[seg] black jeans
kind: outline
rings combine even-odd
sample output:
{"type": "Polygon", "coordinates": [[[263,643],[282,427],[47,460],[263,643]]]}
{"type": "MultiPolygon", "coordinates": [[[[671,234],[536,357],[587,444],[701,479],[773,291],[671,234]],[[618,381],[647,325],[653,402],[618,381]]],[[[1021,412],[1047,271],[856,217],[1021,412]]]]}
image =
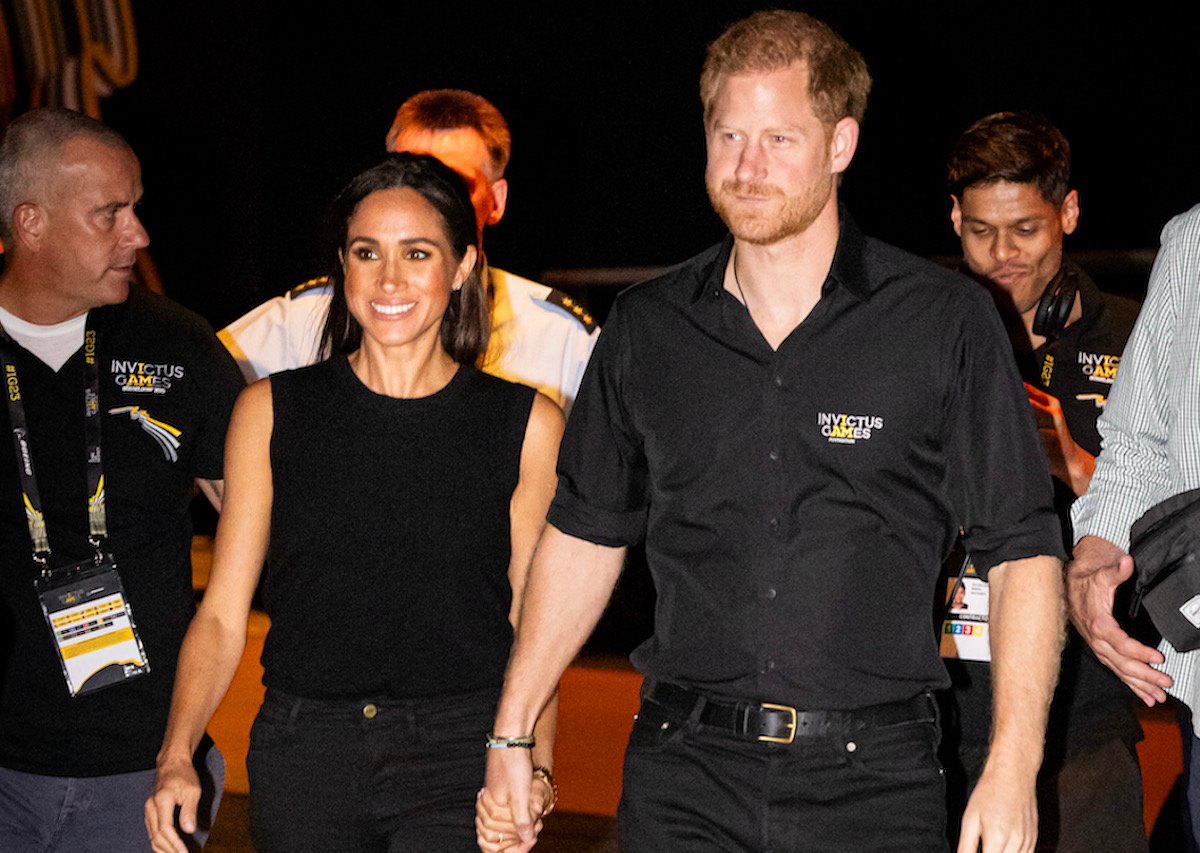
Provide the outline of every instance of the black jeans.
{"type": "Polygon", "coordinates": [[[685,719],[676,711],[643,699],[625,758],[623,791],[618,814],[619,845],[624,853],[736,851],[852,851],[941,852],[946,851],[943,771],[937,759],[938,727],[936,719],[875,728],[850,735],[841,730],[817,737],[797,737],[791,745],[769,744],[685,719]]]}
{"type": "Polygon", "coordinates": [[[474,799],[484,780],[485,754],[484,743],[494,716],[497,697],[495,691],[416,701],[377,700],[349,701],[307,700],[270,690],[252,728],[247,763],[250,782],[250,834],[257,850],[317,853],[396,853],[400,851],[475,851],[474,799]]]}

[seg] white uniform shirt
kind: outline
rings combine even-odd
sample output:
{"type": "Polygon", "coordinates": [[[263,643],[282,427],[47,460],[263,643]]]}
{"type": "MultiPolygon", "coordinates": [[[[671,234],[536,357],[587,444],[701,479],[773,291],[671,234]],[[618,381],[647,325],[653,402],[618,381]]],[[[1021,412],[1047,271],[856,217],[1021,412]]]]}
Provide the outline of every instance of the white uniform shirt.
{"type": "MultiPolygon", "coordinates": [[[[1103,445],[1089,489],[1071,508],[1075,539],[1092,534],[1128,551],[1130,525],[1152,506],[1180,492],[1200,486],[1200,205],[1171,220],[1162,231],[1162,245],[1151,274],[1147,297],[1127,345],[1108,402],[1098,422],[1103,445]]],[[[1166,659],[1161,668],[1175,679],[1169,692],[1193,708],[1193,721],[1200,734],[1200,651],[1179,653],[1164,640],[1159,647],[1166,659]]]]}
{"type": "MultiPolygon", "coordinates": [[[[482,369],[489,374],[532,387],[554,400],[568,415],[600,329],[580,306],[551,288],[493,267],[489,269],[492,306],[492,332],[482,369]]],[[[235,358],[249,383],[275,372],[307,365],[317,360],[320,338],[331,297],[331,286],[317,279],[260,305],[222,330],[218,336],[235,358]]]]}

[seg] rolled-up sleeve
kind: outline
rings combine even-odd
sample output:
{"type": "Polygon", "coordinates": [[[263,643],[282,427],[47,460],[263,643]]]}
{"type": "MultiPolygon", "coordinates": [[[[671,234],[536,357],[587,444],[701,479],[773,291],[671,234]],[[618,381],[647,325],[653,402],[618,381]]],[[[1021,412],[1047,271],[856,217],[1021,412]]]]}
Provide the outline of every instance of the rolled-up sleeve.
{"type": "Polygon", "coordinates": [[[559,455],[557,491],[548,514],[548,522],[566,534],[606,546],[630,546],[644,537],[648,505],[646,457],[629,408],[628,383],[633,357],[628,328],[618,299],[599,337],[569,419],[559,455]]]}
{"type": "Polygon", "coordinates": [[[991,568],[1004,562],[1041,555],[1064,557],[1060,522],[1054,511],[1052,486],[1033,414],[1016,368],[1009,342],[993,306],[987,303],[967,313],[955,349],[957,357],[947,362],[956,368],[951,408],[948,419],[952,430],[950,461],[957,515],[962,521],[965,542],[977,571],[984,577],[991,568]]]}

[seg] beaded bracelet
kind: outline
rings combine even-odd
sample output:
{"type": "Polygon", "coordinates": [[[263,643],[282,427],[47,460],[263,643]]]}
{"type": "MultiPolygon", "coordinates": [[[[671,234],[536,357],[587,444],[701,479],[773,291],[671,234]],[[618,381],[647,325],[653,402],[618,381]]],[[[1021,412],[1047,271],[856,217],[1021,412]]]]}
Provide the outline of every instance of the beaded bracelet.
{"type": "Polygon", "coordinates": [[[486,743],[487,749],[515,748],[532,749],[535,745],[535,738],[532,734],[524,736],[514,737],[495,737],[493,733],[489,733],[486,743]]]}

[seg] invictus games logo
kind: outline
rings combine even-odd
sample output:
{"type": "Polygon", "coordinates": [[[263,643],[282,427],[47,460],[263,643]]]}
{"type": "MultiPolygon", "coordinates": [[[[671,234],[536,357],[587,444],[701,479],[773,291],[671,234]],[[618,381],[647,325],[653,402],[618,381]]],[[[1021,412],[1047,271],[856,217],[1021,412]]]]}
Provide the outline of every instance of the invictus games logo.
{"type": "Polygon", "coordinates": [[[821,433],[831,443],[853,444],[860,440],[870,440],[873,432],[884,427],[883,417],[868,415],[854,415],[838,413],[821,413],[817,414],[817,422],[821,429],[821,433]]]}
{"type": "Polygon", "coordinates": [[[1077,356],[1082,372],[1090,381],[1099,383],[1112,384],[1116,376],[1120,360],[1120,355],[1089,353],[1080,351],[1077,356]]]}
{"type": "Polygon", "coordinates": [[[166,423],[151,417],[147,411],[136,405],[110,409],[108,414],[128,414],[132,420],[139,423],[142,429],[158,443],[168,461],[173,462],[178,461],[178,450],[180,443],[181,430],[166,423]]]}
{"type": "Polygon", "coordinates": [[[148,362],[113,359],[111,363],[111,372],[117,385],[126,393],[141,393],[164,394],[170,389],[174,380],[183,379],[184,369],[182,365],[146,363],[148,362]]]}

